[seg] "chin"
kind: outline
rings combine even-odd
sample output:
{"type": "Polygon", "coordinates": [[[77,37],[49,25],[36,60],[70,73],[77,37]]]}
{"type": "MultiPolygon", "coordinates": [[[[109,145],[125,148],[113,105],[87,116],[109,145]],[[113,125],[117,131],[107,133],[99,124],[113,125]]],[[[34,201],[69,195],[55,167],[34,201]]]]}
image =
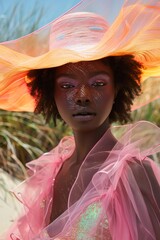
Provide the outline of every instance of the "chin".
{"type": "Polygon", "coordinates": [[[100,131],[104,131],[104,132],[108,129],[109,125],[110,127],[109,120],[105,120],[103,123],[95,124],[91,124],[90,122],[88,123],[85,122],[78,126],[74,126],[72,127],[71,125],[71,127],[74,133],[75,132],[79,132],[88,133],[90,132],[97,131],[97,133],[100,131]]]}

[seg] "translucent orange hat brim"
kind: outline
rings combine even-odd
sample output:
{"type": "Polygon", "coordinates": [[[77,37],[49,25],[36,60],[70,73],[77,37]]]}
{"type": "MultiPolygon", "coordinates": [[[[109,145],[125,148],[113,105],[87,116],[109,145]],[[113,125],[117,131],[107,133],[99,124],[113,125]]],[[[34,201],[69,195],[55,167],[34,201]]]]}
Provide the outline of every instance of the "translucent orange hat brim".
{"type": "Polygon", "coordinates": [[[143,90],[144,94],[134,102],[133,110],[151,101],[160,97],[160,1],[135,1],[131,0],[125,1],[118,14],[114,11],[116,7],[111,0],[84,0],[68,12],[39,30],[19,39],[1,43],[0,46],[0,109],[16,111],[33,111],[35,105],[34,100],[30,95],[26,83],[27,80],[26,75],[29,70],[34,69],[46,68],[59,66],[69,62],[73,62],[94,60],[109,56],[113,56],[129,54],[133,54],[137,60],[143,63],[145,68],[142,79],[143,90]],[[103,15],[104,19],[96,13],[103,15]],[[110,21],[111,17],[111,12],[113,21],[110,21]]]}

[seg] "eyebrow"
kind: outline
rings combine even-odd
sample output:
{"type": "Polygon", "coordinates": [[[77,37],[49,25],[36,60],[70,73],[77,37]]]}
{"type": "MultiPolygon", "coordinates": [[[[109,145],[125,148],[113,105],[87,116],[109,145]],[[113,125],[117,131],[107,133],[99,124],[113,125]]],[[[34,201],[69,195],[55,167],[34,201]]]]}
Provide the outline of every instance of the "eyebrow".
{"type": "MultiPolygon", "coordinates": [[[[107,72],[109,71],[103,71],[105,70],[101,71],[100,70],[92,72],[89,74],[89,78],[91,78],[98,75],[105,75],[112,76],[111,73],[107,72]]],[[[73,78],[75,78],[75,75],[74,74],[66,73],[61,73],[63,74],[58,74],[56,75],[56,79],[64,77],[73,78]]]]}
{"type": "Polygon", "coordinates": [[[110,72],[109,74],[109,71],[104,71],[106,70],[100,71],[99,70],[97,71],[91,72],[90,76],[89,77],[91,78],[98,75],[105,75],[112,76],[110,72]]]}
{"type": "Polygon", "coordinates": [[[64,77],[68,77],[71,78],[76,77],[72,74],[64,73],[60,74],[58,74],[56,75],[56,79],[64,77]]]}

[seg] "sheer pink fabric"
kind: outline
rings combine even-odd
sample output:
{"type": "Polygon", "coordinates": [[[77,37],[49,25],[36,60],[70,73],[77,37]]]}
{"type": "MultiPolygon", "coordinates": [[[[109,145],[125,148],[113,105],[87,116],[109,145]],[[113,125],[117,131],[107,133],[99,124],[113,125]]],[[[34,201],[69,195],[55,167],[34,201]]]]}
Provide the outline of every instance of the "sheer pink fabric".
{"type": "Polygon", "coordinates": [[[43,155],[38,159],[28,164],[31,176],[18,187],[15,193],[24,206],[24,213],[9,231],[5,240],[15,239],[26,240],[36,239],[43,240],[66,240],[80,240],[85,239],[89,240],[108,239],[117,240],[121,239],[126,240],[157,240],[160,236],[160,170],[158,166],[151,158],[158,159],[160,148],[160,129],[156,126],[147,122],[139,122],[132,125],[113,127],[107,131],[104,135],[88,154],[81,166],[76,180],[70,192],[68,202],[68,208],[65,212],[49,225],[49,219],[51,212],[51,205],[54,204],[54,196],[52,201],[54,182],[55,177],[63,163],[72,153],[74,149],[74,139],[71,137],[64,138],[56,148],[50,152],[43,155]],[[109,140],[113,134],[116,138],[117,142],[111,151],[108,150],[110,145],[109,140]]]}
{"type": "Polygon", "coordinates": [[[160,97],[160,18],[160,4],[159,0],[131,0],[125,1],[121,0],[117,2],[123,3],[120,10],[111,0],[83,0],[67,13],[37,31],[24,37],[11,41],[0,43],[0,108],[7,110],[18,111],[33,111],[35,106],[34,100],[30,95],[26,85],[26,75],[29,70],[34,69],[46,68],[59,66],[69,62],[73,62],[94,60],[109,56],[133,54],[137,60],[143,63],[145,67],[142,79],[144,94],[134,103],[133,110],[151,101],[160,97]]]}

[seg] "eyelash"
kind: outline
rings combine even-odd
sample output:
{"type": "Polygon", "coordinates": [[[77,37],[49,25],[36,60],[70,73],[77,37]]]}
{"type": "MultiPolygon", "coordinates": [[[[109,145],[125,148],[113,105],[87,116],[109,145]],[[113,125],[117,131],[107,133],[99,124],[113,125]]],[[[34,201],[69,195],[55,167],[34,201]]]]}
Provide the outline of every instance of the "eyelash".
{"type": "Polygon", "coordinates": [[[63,83],[61,86],[61,88],[66,89],[73,88],[75,86],[73,84],[67,83],[63,83]]]}
{"type": "MultiPolygon", "coordinates": [[[[107,83],[106,82],[102,80],[103,81],[96,81],[90,85],[93,87],[101,87],[106,85],[107,83]]],[[[61,86],[61,88],[66,89],[73,88],[76,86],[74,84],[68,83],[62,83],[61,86]]]]}
{"type": "Polygon", "coordinates": [[[92,86],[97,87],[105,86],[106,84],[106,82],[102,81],[96,81],[98,82],[94,82],[92,85],[92,86]]]}

